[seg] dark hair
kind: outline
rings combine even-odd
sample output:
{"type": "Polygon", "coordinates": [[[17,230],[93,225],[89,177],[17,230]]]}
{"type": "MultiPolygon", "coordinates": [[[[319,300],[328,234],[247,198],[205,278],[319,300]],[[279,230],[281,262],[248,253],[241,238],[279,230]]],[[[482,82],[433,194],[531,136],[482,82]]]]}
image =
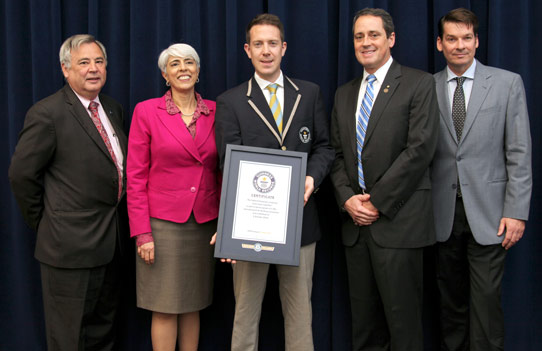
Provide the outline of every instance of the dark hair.
{"type": "Polygon", "coordinates": [[[479,25],[477,17],[473,12],[467,9],[463,8],[459,8],[452,10],[440,18],[438,24],[438,36],[442,39],[444,32],[444,24],[447,22],[458,23],[462,23],[470,27],[472,26],[473,30],[475,36],[478,35],[478,27],[479,25]]]}
{"type": "Polygon", "coordinates": [[[278,28],[280,32],[281,42],[284,42],[284,27],[278,16],[271,14],[267,13],[263,13],[258,15],[251,20],[247,27],[246,32],[246,43],[250,45],[250,31],[253,26],[258,25],[270,25],[274,26],[278,28]]]}
{"type": "Polygon", "coordinates": [[[382,9],[378,8],[364,8],[364,9],[357,11],[355,15],[353,20],[352,31],[354,33],[355,24],[358,18],[362,16],[371,16],[380,17],[382,20],[383,26],[385,30],[387,39],[394,31],[394,27],[393,20],[390,14],[386,11],[382,9]]]}

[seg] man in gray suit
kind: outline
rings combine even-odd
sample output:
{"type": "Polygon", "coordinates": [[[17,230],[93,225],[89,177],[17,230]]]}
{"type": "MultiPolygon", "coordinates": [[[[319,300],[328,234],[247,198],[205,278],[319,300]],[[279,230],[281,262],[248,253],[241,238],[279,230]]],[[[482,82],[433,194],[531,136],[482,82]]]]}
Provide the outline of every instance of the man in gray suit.
{"type": "Polygon", "coordinates": [[[437,46],[447,60],[447,67],[435,75],[437,95],[440,108],[440,124],[439,141],[432,168],[433,200],[437,239],[437,271],[441,305],[442,350],[504,350],[504,325],[500,297],[506,252],[522,237],[528,216],[532,184],[531,163],[531,144],[527,108],[523,84],[519,75],[496,68],[484,66],[474,58],[478,42],[478,21],[475,14],[468,10],[460,8],[451,11],[440,19],[437,46]]]}

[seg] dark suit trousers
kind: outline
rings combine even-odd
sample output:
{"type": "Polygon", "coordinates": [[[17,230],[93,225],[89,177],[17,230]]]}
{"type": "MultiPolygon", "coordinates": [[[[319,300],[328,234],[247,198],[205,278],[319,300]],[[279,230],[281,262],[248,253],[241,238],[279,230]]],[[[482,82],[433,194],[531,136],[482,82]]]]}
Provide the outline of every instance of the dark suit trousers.
{"type": "Polygon", "coordinates": [[[114,345],[114,319],[118,303],[119,291],[119,260],[116,254],[114,260],[107,265],[85,269],[68,269],[52,267],[41,262],[41,273],[48,351],[55,351],[112,350],[114,345]]]}
{"type": "Polygon", "coordinates": [[[352,315],[353,350],[388,350],[399,351],[419,351],[423,349],[422,315],[423,273],[423,249],[398,249],[381,247],[374,242],[368,227],[361,227],[359,241],[352,247],[345,247],[346,259],[348,271],[350,296],[352,315]]]}
{"type": "Polygon", "coordinates": [[[483,351],[504,350],[504,322],[501,304],[501,283],[504,271],[504,266],[506,251],[500,244],[483,246],[476,242],[469,227],[461,198],[457,198],[454,221],[451,235],[447,242],[437,243],[437,280],[440,293],[441,317],[441,350],[455,351],[462,350],[483,351]]]}

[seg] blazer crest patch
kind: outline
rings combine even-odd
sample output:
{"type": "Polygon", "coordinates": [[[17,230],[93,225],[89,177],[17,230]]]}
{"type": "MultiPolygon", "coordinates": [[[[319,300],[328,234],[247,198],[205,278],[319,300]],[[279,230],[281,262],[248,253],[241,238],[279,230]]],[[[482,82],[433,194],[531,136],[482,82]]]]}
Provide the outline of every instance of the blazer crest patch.
{"type": "Polygon", "coordinates": [[[302,143],[308,143],[311,139],[310,130],[307,128],[309,127],[303,126],[299,131],[299,137],[302,143]]]}

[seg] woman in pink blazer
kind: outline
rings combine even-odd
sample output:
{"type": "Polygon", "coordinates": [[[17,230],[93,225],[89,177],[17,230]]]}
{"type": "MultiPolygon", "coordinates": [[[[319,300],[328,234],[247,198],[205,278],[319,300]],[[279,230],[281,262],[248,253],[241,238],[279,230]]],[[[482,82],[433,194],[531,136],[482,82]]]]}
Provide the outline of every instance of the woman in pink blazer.
{"type": "Polygon", "coordinates": [[[163,97],[147,100],[137,104],[133,115],[129,137],[127,164],[127,194],[131,236],[136,238],[138,257],[136,261],[137,306],[152,311],[151,337],[154,350],[174,350],[178,338],[180,350],[197,350],[199,335],[199,311],[211,304],[215,263],[209,242],[216,229],[219,201],[219,184],[214,130],[215,102],[202,99],[193,86],[199,81],[200,64],[198,54],[191,46],[184,44],[173,44],[161,53],[158,63],[167,86],[171,87],[163,97]]]}

